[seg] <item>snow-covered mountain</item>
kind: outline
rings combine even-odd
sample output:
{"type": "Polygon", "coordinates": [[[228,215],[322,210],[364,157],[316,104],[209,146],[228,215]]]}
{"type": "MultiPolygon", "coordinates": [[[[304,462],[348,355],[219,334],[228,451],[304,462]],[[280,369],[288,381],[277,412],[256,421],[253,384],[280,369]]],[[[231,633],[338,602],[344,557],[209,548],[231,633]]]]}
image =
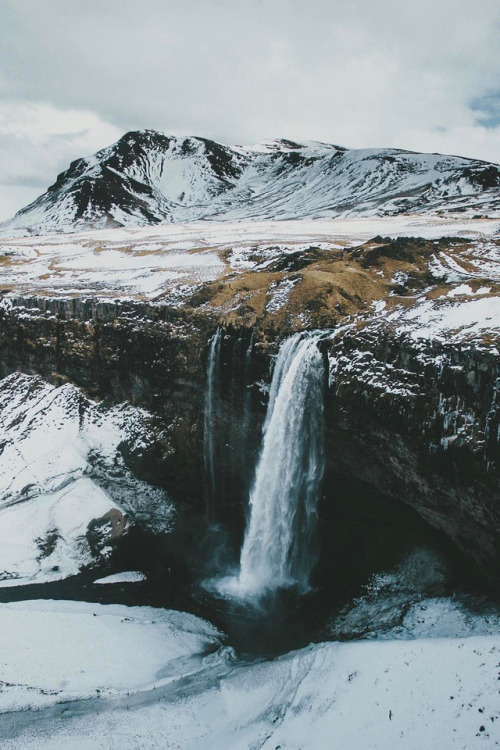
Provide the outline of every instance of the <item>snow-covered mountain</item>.
{"type": "Polygon", "coordinates": [[[407,213],[465,211],[473,214],[500,213],[500,166],[483,161],[436,154],[423,154],[395,149],[352,149],[316,142],[297,143],[286,140],[269,141],[250,147],[230,147],[199,137],[173,137],[149,129],[126,134],[116,143],[90,157],[75,160],[43,195],[0,226],[1,233],[67,231],[89,227],[146,225],[165,221],[179,223],[205,219],[227,220],[317,218],[358,215],[379,216],[407,213]]]}

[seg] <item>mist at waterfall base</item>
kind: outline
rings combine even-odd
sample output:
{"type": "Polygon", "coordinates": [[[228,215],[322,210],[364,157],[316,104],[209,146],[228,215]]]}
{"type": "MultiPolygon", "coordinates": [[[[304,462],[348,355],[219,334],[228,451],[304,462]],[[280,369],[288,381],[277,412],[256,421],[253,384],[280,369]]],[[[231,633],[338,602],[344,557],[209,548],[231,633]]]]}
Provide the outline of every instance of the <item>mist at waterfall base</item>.
{"type": "Polygon", "coordinates": [[[323,357],[317,346],[321,334],[306,335],[297,333],[282,344],[276,362],[270,389],[268,408],[263,428],[262,445],[249,498],[249,516],[241,553],[238,574],[212,582],[220,593],[242,599],[259,600],[281,589],[292,588],[302,595],[310,590],[310,575],[318,557],[317,528],[317,506],[324,469],[323,428],[325,372],[323,357]]]}

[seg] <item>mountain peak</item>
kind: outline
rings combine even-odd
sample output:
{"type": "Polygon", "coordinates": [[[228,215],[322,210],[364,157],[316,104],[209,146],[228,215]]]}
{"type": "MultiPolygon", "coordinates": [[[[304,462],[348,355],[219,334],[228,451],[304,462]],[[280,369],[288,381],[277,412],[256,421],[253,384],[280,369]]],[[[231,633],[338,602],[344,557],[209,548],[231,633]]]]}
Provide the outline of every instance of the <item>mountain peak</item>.
{"type": "Polygon", "coordinates": [[[418,153],[396,149],[351,149],[315,141],[297,142],[283,138],[268,140],[246,147],[224,145],[203,137],[170,135],[154,130],[146,129],[126,132],[117,142],[89,157],[75,160],[37,200],[17,213],[15,217],[1,226],[2,233],[66,231],[109,225],[141,225],[162,222],[191,222],[199,219],[242,220],[278,219],[459,211],[475,214],[500,211],[500,170],[498,165],[461,157],[418,153]]]}

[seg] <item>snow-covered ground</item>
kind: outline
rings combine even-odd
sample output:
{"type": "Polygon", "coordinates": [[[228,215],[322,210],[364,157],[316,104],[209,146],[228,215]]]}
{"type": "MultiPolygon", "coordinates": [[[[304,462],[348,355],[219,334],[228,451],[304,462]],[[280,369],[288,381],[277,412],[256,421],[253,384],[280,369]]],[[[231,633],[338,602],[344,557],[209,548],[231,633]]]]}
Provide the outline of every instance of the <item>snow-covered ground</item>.
{"type": "Polygon", "coordinates": [[[435,340],[453,342],[475,341],[476,345],[488,345],[492,352],[498,356],[498,339],[500,331],[500,244],[494,240],[494,236],[481,238],[470,235],[471,239],[463,241],[458,237],[438,246],[427,262],[428,275],[426,288],[412,290],[409,274],[399,271],[393,276],[392,283],[399,286],[402,291],[392,291],[386,298],[374,301],[370,312],[361,316],[369,325],[377,327],[391,326],[397,336],[408,336],[415,340],[435,340]]]}
{"type": "MultiPolygon", "coordinates": [[[[99,459],[102,471],[111,466],[115,474],[118,466],[125,473],[118,447],[124,439],[134,446],[152,438],[147,433],[147,413],[127,405],[120,405],[107,409],[85,398],[78,388],[68,384],[58,387],[50,385],[38,377],[16,373],[0,381],[0,568],[0,587],[61,579],[77,573],[81,567],[110,552],[108,543],[124,532],[128,522],[125,514],[133,509],[116,503],[98,484],[92,465],[99,459]],[[90,532],[90,524],[95,526],[93,538],[90,532]]],[[[154,501],[154,490],[137,482],[137,503],[154,501]]],[[[168,508],[163,508],[164,522],[168,516],[168,508]]]]}
{"type": "MultiPolygon", "coordinates": [[[[133,607],[69,601],[37,600],[0,604],[0,661],[1,667],[0,708],[2,712],[50,705],[65,700],[111,695],[120,692],[151,688],[188,669],[187,657],[199,656],[220,647],[220,634],[212,625],[190,614],[149,607],[133,607]]],[[[198,658],[191,668],[200,669],[198,658]]]]}
{"type": "Polygon", "coordinates": [[[396,312],[386,316],[388,320],[397,320],[397,334],[410,332],[411,337],[420,339],[427,338],[441,338],[449,342],[454,339],[453,332],[457,332],[454,337],[461,339],[475,336],[492,329],[500,332],[500,296],[487,296],[479,299],[446,304],[438,306],[427,300],[421,302],[409,311],[402,313],[396,312]]]}
{"type": "Polygon", "coordinates": [[[94,584],[102,585],[120,583],[137,583],[146,580],[146,575],[139,571],[123,571],[123,572],[114,574],[94,580],[94,584]]]}
{"type": "Polygon", "coordinates": [[[60,296],[79,296],[159,299],[171,304],[180,300],[200,283],[218,278],[228,272],[248,270],[257,264],[250,259],[257,254],[271,260],[283,253],[313,246],[332,250],[361,243],[375,236],[417,236],[432,239],[449,236],[477,239],[499,236],[500,219],[469,219],[458,216],[446,218],[431,216],[396,217],[240,222],[201,222],[137,228],[106,229],[75,233],[70,236],[58,234],[10,239],[4,236],[0,240],[0,262],[2,266],[2,289],[15,294],[48,294],[60,296]]]}
{"type": "Polygon", "coordinates": [[[203,651],[218,649],[218,635],[208,624],[191,616],[158,610],[68,602],[23,602],[0,606],[0,659],[3,681],[0,699],[4,712],[0,724],[3,750],[48,750],[101,750],[137,748],[141,750],[250,750],[330,750],[337,747],[352,750],[386,750],[390,746],[406,750],[444,750],[498,747],[500,740],[500,705],[498,699],[500,640],[498,635],[389,641],[317,644],[266,662],[247,664],[238,662],[226,647],[202,658],[203,651]],[[34,713],[17,710],[27,704],[39,708],[34,713]]]}
{"type": "Polygon", "coordinates": [[[0,559],[1,573],[0,586],[5,586],[54,580],[77,574],[81,567],[92,562],[94,558],[87,537],[89,524],[94,520],[112,518],[109,514],[114,510],[122,514],[107,495],[88,478],[82,477],[70,482],[64,489],[51,493],[42,493],[31,500],[2,508],[0,512],[0,559]]]}

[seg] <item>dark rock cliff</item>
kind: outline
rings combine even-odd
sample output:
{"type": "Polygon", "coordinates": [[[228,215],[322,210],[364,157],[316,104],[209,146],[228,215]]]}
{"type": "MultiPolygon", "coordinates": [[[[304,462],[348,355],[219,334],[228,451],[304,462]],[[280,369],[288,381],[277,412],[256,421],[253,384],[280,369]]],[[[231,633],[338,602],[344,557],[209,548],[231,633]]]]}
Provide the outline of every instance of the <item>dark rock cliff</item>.
{"type": "Polygon", "coordinates": [[[500,488],[499,484],[500,366],[498,354],[488,348],[426,340],[415,340],[407,336],[369,328],[364,331],[348,330],[331,341],[331,394],[328,437],[330,462],[341,476],[348,475],[410,505],[433,526],[443,531],[486,572],[493,575],[500,570],[500,488]]]}
{"type": "MultiPolygon", "coordinates": [[[[499,431],[500,409],[500,368],[498,356],[489,348],[413,339],[371,327],[342,329],[324,344],[332,367],[327,412],[328,478],[351,478],[413,507],[426,521],[446,534],[491,577],[500,570],[499,431]]],[[[0,308],[0,375],[18,370],[39,374],[51,382],[72,381],[94,397],[116,401],[127,400],[158,415],[160,427],[153,448],[126,457],[129,467],[141,478],[166,488],[176,500],[200,504],[204,495],[203,448],[203,424],[208,343],[219,322],[210,314],[139,303],[115,303],[76,299],[17,299],[0,308]]],[[[270,355],[276,353],[278,340],[271,341],[260,332],[229,327],[225,331],[218,388],[219,461],[222,493],[229,515],[241,529],[242,499],[255,458],[265,402],[265,383],[269,381],[270,355]],[[250,394],[248,440],[241,437],[243,407],[233,386],[236,381],[250,394]],[[250,373],[243,367],[250,346],[253,360],[250,373]],[[240,458],[228,448],[230,444],[239,446],[240,458]]],[[[336,486],[326,486],[326,499],[334,494],[336,486]]]]}
{"type": "Polygon", "coordinates": [[[141,477],[172,490],[179,497],[197,496],[202,479],[199,464],[202,447],[204,388],[204,358],[207,341],[216,325],[208,317],[189,316],[163,307],[148,306],[137,303],[112,303],[81,299],[65,299],[30,298],[14,300],[12,306],[0,310],[0,374],[4,376],[17,370],[31,374],[39,374],[48,381],[57,384],[69,381],[79,386],[91,397],[117,402],[124,400],[158,414],[163,429],[157,434],[154,451],[127,456],[130,467],[141,477]]]}

